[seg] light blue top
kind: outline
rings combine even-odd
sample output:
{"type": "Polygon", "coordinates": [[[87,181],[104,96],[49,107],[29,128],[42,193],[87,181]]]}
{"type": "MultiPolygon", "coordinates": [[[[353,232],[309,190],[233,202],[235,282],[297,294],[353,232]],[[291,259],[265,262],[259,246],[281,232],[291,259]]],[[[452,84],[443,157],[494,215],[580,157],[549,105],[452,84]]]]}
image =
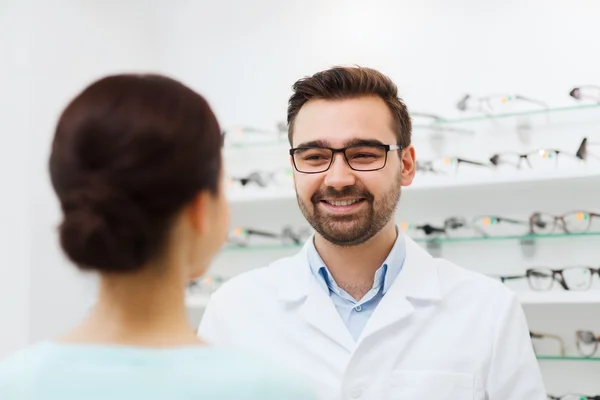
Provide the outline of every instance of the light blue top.
{"type": "Polygon", "coordinates": [[[22,351],[0,363],[0,399],[5,400],[197,400],[205,399],[216,400],[308,400],[316,398],[288,376],[280,372],[281,366],[274,369],[261,360],[236,351],[212,347],[189,347],[174,349],[152,349],[120,346],[75,345],[46,342],[22,351]]]}
{"type": "Polygon", "coordinates": [[[318,253],[313,241],[310,241],[308,249],[308,258],[311,271],[323,288],[328,292],[342,319],[348,328],[353,339],[357,341],[375,309],[381,300],[402,270],[406,254],[405,244],[403,235],[399,233],[392,249],[383,264],[375,273],[373,287],[363,298],[358,301],[337,285],[330,272],[318,253]]]}

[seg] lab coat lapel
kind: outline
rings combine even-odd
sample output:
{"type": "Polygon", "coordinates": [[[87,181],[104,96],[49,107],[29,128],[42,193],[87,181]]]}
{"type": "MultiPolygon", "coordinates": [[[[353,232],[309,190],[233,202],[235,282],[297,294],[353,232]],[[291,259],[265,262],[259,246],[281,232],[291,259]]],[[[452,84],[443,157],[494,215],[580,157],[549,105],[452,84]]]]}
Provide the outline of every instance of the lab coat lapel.
{"type": "Polygon", "coordinates": [[[415,305],[409,300],[416,299],[433,302],[441,300],[441,293],[436,262],[426,251],[409,238],[405,236],[406,256],[402,270],[380,302],[366,326],[359,341],[389,326],[409,317],[415,310],[415,305]]]}
{"type": "Polygon", "coordinates": [[[354,351],[355,343],[347,327],[344,323],[339,314],[328,293],[327,294],[315,279],[311,284],[307,298],[303,305],[301,306],[300,313],[308,323],[339,344],[349,351],[354,351]]]}
{"type": "Polygon", "coordinates": [[[279,292],[279,299],[291,305],[296,303],[299,308],[299,313],[305,321],[313,327],[350,352],[354,350],[356,344],[334,305],[328,293],[318,283],[310,271],[307,252],[307,244],[299,253],[290,258],[279,260],[271,265],[271,276],[279,292]]]}

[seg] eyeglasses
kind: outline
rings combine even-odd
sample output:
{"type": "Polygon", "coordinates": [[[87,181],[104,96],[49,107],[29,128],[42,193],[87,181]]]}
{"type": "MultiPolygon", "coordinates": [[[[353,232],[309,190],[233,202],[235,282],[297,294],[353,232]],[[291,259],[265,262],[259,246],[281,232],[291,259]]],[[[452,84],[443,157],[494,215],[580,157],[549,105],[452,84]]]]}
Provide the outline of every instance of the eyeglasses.
{"type": "Polygon", "coordinates": [[[525,275],[509,276],[501,276],[500,279],[503,283],[509,280],[522,279],[526,278],[531,289],[535,291],[546,291],[551,290],[555,281],[559,283],[564,290],[582,291],[589,290],[592,284],[593,275],[596,274],[600,275],[600,269],[593,268],[585,266],[574,266],[560,269],[554,269],[543,267],[527,269],[525,275]]]}
{"type": "Polygon", "coordinates": [[[584,160],[579,154],[572,154],[556,149],[542,149],[524,153],[507,152],[495,154],[490,159],[490,163],[495,166],[508,165],[520,169],[524,161],[531,169],[538,169],[547,166],[556,167],[558,164],[559,156],[565,156],[572,159],[577,159],[584,160]]]}
{"type": "Polygon", "coordinates": [[[417,162],[417,171],[426,172],[430,172],[436,174],[449,174],[458,172],[459,167],[461,164],[474,166],[488,168],[491,166],[487,163],[481,162],[458,157],[444,157],[439,159],[417,162]]]}
{"type": "Polygon", "coordinates": [[[593,396],[589,396],[581,394],[575,394],[571,393],[569,394],[565,394],[560,396],[556,396],[548,395],[547,396],[549,400],[600,400],[600,395],[593,396]]]}
{"type": "Polygon", "coordinates": [[[472,235],[471,227],[465,218],[459,217],[451,217],[444,220],[442,227],[437,227],[430,224],[412,224],[405,222],[400,223],[400,229],[412,237],[418,237],[421,232],[427,237],[440,235],[444,235],[448,237],[463,237],[472,235]]]}
{"type": "Polygon", "coordinates": [[[374,171],[383,169],[386,165],[388,152],[395,150],[402,150],[402,146],[396,145],[374,144],[360,144],[338,149],[323,147],[301,147],[289,149],[292,157],[295,169],[300,173],[311,174],[321,173],[326,171],[331,167],[335,153],[342,153],[347,164],[352,170],[359,171],[374,171]]]}
{"type": "Polygon", "coordinates": [[[582,211],[575,211],[560,216],[556,216],[538,212],[531,215],[530,220],[531,234],[553,234],[557,227],[567,233],[584,233],[590,230],[595,219],[600,217],[600,214],[594,212],[582,211]]]}
{"type": "MultiPolygon", "coordinates": [[[[535,339],[547,339],[545,338],[556,340],[559,342],[560,348],[560,354],[563,358],[565,355],[565,345],[563,340],[560,336],[552,334],[542,333],[529,331],[532,340],[535,339]]],[[[534,346],[534,350],[535,352],[535,348],[534,346]]]]}
{"type": "Polygon", "coordinates": [[[258,230],[250,228],[238,227],[233,230],[229,235],[228,242],[231,244],[239,246],[247,246],[250,244],[252,236],[270,239],[274,239],[284,244],[291,244],[300,245],[312,235],[310,228],[303,228],[295,229],[290,226],[285,226],[280,233],[258,230]]]}
{"type": "Polygon", "coordinates": [[[457,108],[461,111],[473,110],[485,113],[490,113],[494,111],[494,108],[513,101],[522,101],[536,104],[546,109],[548,108],[547,104],[541,101],[516,94],[512,95],[502,94],[498,94],[481,97],[474,97],[469,94],[465,94],[457,103],[457,108]]]}
{"type": "Polygon", "coordinates": [[[244,187],[250,184],[254,184],[260,187],[266,187],[270,185],[282,185],[291,182],[291,168],[283,168],[272,171],[255,171],[243,177],[234,177],[230,178],[232,182],[237,182],[244,187]]]}
{"type": "Polygon", "coordinates": [[[598,343],[600,343],[600,335],[596,336],[593,332],[580,330],[576,332],[576,342],[578,350],[582,356],[588,358],[593,356],[596,352],[598,347],[598,343]]]}
{"type": "Polygon", "coordinates": [[[575,99],[580,100],[587,98],[595,101],[600,102],[600,86],[594,85],[582,85],[574,88],[570,91],[569,95],[575,99]]]}

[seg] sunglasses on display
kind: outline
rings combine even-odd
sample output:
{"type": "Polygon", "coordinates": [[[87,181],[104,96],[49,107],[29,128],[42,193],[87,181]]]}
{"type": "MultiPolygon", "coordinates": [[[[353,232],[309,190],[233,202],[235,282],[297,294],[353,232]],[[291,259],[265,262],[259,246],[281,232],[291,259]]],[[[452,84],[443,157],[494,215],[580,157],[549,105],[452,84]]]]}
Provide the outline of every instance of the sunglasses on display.
{"type": "Polygon", "coordinates": [[[560,336],[552,334],[542,333],[529,331],[532,340],[537,339],[535,340],[540,340],[549,339],[558,341],[560,346],[560,356],[563,357],[565,356],[565,345],[563,340],[560,336]]]}
{"type": "Polygon", "coordinates": [[[569,393],[571,394],[566,394],[559,396],[547,395],[548,400],[600,400],[600,395],[592,396],[585,395],[581,394],[577,394],[569,393]]]}
{"type": "Polygon", "coordinates": [[[497,94],[481,97],[476,97],[466,93],[457,103],[456,106],[458,110],[463,111],[471,110],[488,114],[493,112],[503,105],[516,101],[525,102],[535,104],[545,109],[548,109],[548,105],[544,102],[517,94],[512,95],[502,94],[497,94]]]}
{"type": "Polygon", "coordinates": [[[560,269],[553,269],[545,267],[539,267],[527,269],[524,275],[500,276],[501,283],[512,280],[527,279],[530,288],[535,291],[548,291],[552,289],[555,281],[564,289],[572,291],[585,291],[591,289],[594,273],[600,277],[600,269],[586,266],[573,266],[560,269]]]}
{"type": "Polygon", "coordinates": [[[598,343],[600,343],[600,335],[596,335],[591,331],[587,331],[581,330],[576,332],[576,342],[578,350],[583,357],[589,358],[594,356],[596,352],[598,347],[598,343]]]}
{"type": "Polygon", "coordinates": [[[248,246],[251,242],[252,236],[265,239],[273,239],[284,244],[291,244],[300,245],[312,235],[312,230],[309,228],[303,228],[295,229],[290,226],[285,226],[280,233],[276,233],[272,232],[240,227],[234,229],[229,235],[228,242],[233,245],[240,246],[248,246]]]}
{"type": "Polygon", "coordinates": [[[570,92],[569,95],[575,99],[579,100],[588,99],[598,102],[600,102],[600,86],[594,85],[584,85],[573,88],[570,92]]]}
{"type": "Polygon", "coordinates": [[[325,172],[330,168],[333,162],[335,154],[339,153],[343,154],[346,163],[352,170],[364,172],[381,170],[386,166],[388,153],[395,150],[402,151],[402,147],[398,145],[378,144],[369,142],[359,143],[343,148],[337,149],[319,146],[317,142],[290,149],[289,153],[292,157],[294,167],[298,172],[306,174],[313,174],[325,172]]]}

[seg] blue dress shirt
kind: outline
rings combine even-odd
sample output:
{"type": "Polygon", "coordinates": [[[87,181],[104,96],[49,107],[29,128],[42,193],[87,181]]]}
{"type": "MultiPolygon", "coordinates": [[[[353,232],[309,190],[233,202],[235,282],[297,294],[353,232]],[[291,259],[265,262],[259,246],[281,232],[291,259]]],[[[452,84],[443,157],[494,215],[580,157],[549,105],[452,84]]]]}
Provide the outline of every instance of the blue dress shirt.
{"type": "Polygon", "coordinates": [[[345,291],[339,287],[321,258],[312,240],[310,241],[308,249],[308,259],[311,271],[323,289],[327,291],[342,319],[348,328],[353,339],[357,341],[372,314],[379,303],[399,274],[403,266],[406,254],[404,239],[402,234],[398,233],[395,244],[382,265],[375,273],[373,287],[367,292],[363,298],[357,301],[345,291]]]}

